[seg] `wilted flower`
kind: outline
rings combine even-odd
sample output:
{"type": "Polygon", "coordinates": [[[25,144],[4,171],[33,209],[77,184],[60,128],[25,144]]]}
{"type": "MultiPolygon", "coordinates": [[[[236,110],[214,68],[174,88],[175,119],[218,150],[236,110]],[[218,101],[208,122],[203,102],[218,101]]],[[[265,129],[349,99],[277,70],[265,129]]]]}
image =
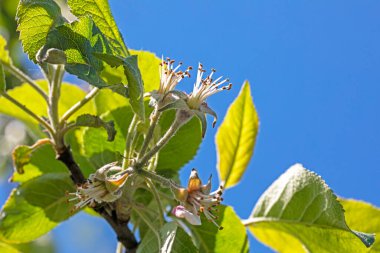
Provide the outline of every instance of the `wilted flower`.
{"type": "Polygon", "coordinates": [[[204,71],[202,64],[199,63],[196,82],[194,84],[193,91],[189,95],[183,92],[175,91],[175,95],[179,98],[172,102],[167,104],[159,110],[165,110],[174,108],[179,110],[176,117],[181,117],[185,120],[189,120],[193,115],[197,116],[201,120],[202,126],[202,137],[204,137],[207,127],[206,114],[210,114],[214,117],[213,126],[214,127],[216,123],[217,118],[217,114],[207,105],[206,100],[208,97],[223,90],[227,90],[231,89],[232,85],[230,82],[228,85],[222,86],[224,83],[229,82],[229,79],[223,79],[220,77],[214,80],[212,78],[213,74],[216,72],[213,68],[211,72],[206,78],[203,78],[204,71]]]}
{"type": "Polygon", "coordinates": [[[190,224],[195,225],[201,225],[200,213],[203,213],[207,219],[217,226],[220,229],[224,228],[217,224],[216,219],[219,217],[214,213],[217,212],[217,207],[223,199],[221,197],[223,192],[221,186],[215,191],[210,193],[211,185],[211,176],[209,179],[207,184],[203,185],[197,173],[196,169],[193,169],[190,176],[187,189],[174,186],[171,188],[176,197],[181,203],[181,205],[177,206],[172,210],[172,214],[179,218],[185,218],[190,224]]]}
{"type": "Polygon", "coordinates": [[[127,172],[123,173],[121,167],[117,166],[115,167],[116,163],[112,163],[104,166],[99,169],[93,174],[90,175],[87,181],[83,184],[78,186],[76,193],[68,193],[68,195],[74,196],[67,201],[78,201],[78,203],[74,206],[74,210],[80,209],[88,205],[93,206],[97,203],[108,202],[113,202],[120,198],[122,194],[122,187],[126,181],[129,175],[127,172]]]}
{"type": "Polygon", "coordinates": [[[163,106],[167,102],[169,102],[173,100],[171,93],[179,82],[186,77],[190,77],[189,71],[193,68],[189,67],[184,71],[179,70],[183,63],[179,63],[175,68],[174,65],[174,60],[167,58],[166,60],[162,59],[160,66],[160,85],[158,90],[153,91],[150,93],[151,99],[151,104],[155,105],[157,102],[159,107],[163,106]]]}

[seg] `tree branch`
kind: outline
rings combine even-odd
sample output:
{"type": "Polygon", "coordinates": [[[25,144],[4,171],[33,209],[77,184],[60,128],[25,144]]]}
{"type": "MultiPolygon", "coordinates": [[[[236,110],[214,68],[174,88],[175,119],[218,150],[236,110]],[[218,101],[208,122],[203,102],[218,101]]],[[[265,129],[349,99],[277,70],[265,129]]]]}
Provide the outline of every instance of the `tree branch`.
{"type": "MultiPolygon", "coordinates": [[[[122,221],[117,217],[116,212],[114,212],[114,215],[111,215],[106,211],[104,206],[98,206],[93,209],[104,218],[114,230],[117,236],[117,240],[123,244],[126,249],[127,253],[135,253],[137,249],[138,243],[134,235],[131,231],[128,226],[128,222],[122,221]]],[[[72,180],[76,184],[82,184],[87,180],[84,176],[77,163],[75,162],[69,147],[65,146],[62,150],[58,151],[56,159],[62,161],[70,171],[72,180]]]]}

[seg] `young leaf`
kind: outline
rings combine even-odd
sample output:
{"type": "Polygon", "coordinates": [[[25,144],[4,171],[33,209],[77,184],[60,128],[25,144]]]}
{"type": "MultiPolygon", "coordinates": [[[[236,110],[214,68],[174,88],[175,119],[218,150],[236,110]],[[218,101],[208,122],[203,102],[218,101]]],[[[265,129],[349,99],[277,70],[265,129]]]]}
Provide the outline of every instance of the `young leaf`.
{"type": "MultiPolygon", "coordinates": [[[[24,84],[8,91],[8,94],[19,101],[28,108],[33,110],[39,116],[47,117],[46,102],[29,84],[24,84]]],[[[40,129],[37,122],[27,114],[18,108],[4,98],[0,97],[0,113],[2,113],[18,119],[22,121],[37,135],[41,137],[45,136],[40,129]]],[[[86,93],[81,89],[78,86],[67,83],[63,83],[62,86],[61,95],[59,103],[59,114],[60,116],[76,103],[85,97],[86,93]]],[[[74,118],[83,113],[88,113],[95,114],[95,109],[93,103],[88,103],[72,116],[74,118]]],[[[48,85],[45,80],[38,80],[37,84],[46,91],[48,85]]]]}
{"type": "MultiPolygon", "coordinates": [[[[54,173],[67,172],[67,169],[63,163],[55,159],[56,154],[50,143],[46,145],[42,146],[35,150],[27,156],[18,155],[16,156],[24,157],[24,161],[22,169],[23,169],[24,173],[20,173],[16,170],[13,174],[10,180],[13,182],[23,183],[41,175],[48,173],[54,173]]],[[[22,161],[16,159],[15,163],[21,163],[22,161]]],[[[20,147],[25,147],[24,145],[20,147]]],[[[29,152],[25,153],[28,154],[29,152]]],[[[21,151],[15,151],[20,152],[21,151]]]]}
{"type": "Polygon", "coordinates": [[[122,37],[114,20],[107,0],[69,0],[68,4],[72,13],[78,17],[91,16],[96,24],[104,35],[108,37],[113,46],[114,47],[119,49],[120,55],[125,57],[129,55],[128,51],[125,45],[122,37]]]}
{"type": "Polygon", "coordinates": [[[216,142],[218,161],[217,165],[220,181],[224,182],[224,187],[228,188],[235,185],[239,182],[245,171],[252,156],[259,125],[259,121],[257,113],[254,106],[250,90],[250,85],[246,81],[243,85],[239,94],[228,110],[224,120],[217,132],[216,137],[216,142]]]}
{"type": "Polygon", "coordinates": [[[373,235],[353,231],[347,226],[344,215],[344,211],[342,207],[331,190],[319,176],[312,172],[305,169],[300,164],[296,164],[288,170],[268,188],[258,201],[250,217],[246,222],[246,224],[255,237],[262,242],[277,251],[284,252],[367,252],[366,246],[371,246],[374,240],[373,235]]]}
{"type": "Polygon", "coordinates": [[[143,96],[144,92],[143,83],[140,71],[138,66],[137,57],[136,55],[130,56],[125,59],[117,56],[106,54],[98,54],[100,53],[94,55],[106,62],[113,67],[123,66],[125,75],[127,77],[129,101],[131,105],[134,112],[143,120],[145,119],[144,112],[143,96]]]}
{"type": "Polygon", "coordinates": [[[203,217],[202,218],[202,226],[192,226],[190,227],[196,239],[198,246],[200,252],[212,252],[216,253],[233,252],[237,252],[244,253],[249,252],[249,244],[247,232],[239,217],[236,214],[232,207],[226,206],[219,206],[218,217],[219,217],[217,221],[224,229],[220,230],[213,224],[203,217]]]}
{"type": "Polygon", "coordinates": [[[104,122],[100,117],[89,114],[84,114],[79,116],[76,120],[76,126],[85,126],[97,128],[103,127],[107,132],[108,137],[107,140],[109,141],[113,141],[117,132],[116,131],[114,127],[114,122],[112,121],[104,122]]]}
{"type": "Polygon", "coordinates": [[[48,232],[61,222],[67,219],[71,216],[71,212],[72,204],[67,203],[66,191],[72,192],[76,189],[67,173],[50,173],[36,178],[25,183],[19,187],[13,190],[10,196],[2,209],[0,217],[0,237],[8,242],[15,243],[19,243],[28,242],[33,240],[48,232]]]}
{"type": "Polygon", "coordinates": [[[162,241],[162,246],[160,250],[158,247],[157,240],[156,236],[152,233],[148,233],[143,239],[137,251],[139,253],[161,252],[172,253],[186,253],[186,252],[190,253],[197,252],[197,250],[192,241],[190,236],[175,222],[169,222],[164,225],[160,230],[161,239],[162,241]]]}
{"type": "Polygon", "coordinates": [[[50,30],[56,26],[63,24],[65,20],[61,15],[61,11],[58,5],[52,0],[21,0],[18,5],[16,17],[18,26],[16,30],[20,32],[20,40],[22,43],[24,50],[32,61],[36,62],[36,55],[40,48],[45,45],[47,36],[50,30]]]}
{"type": "Polygon", "coordinates": [[[349,227],[357,231],[362,231],[368,233],[376,233],[376,241],[368,251],[372,253],[376,253],[380,252],[380,241],[379,237],[380,233],[380,208],[374,206],[368,203],[361,201],[350,199],[339,199],[339,202],[342,204],[345,211],[345,215],[346,221],[349,227]]]}
{"type": "Polygon", "coordinates": [[[4,64],[12,64],[11,58],[9,57],[9,53],[7,49],[6,50],[7,43],[5,39],[1,34],[0,36],[0,62],[4,64]]]}

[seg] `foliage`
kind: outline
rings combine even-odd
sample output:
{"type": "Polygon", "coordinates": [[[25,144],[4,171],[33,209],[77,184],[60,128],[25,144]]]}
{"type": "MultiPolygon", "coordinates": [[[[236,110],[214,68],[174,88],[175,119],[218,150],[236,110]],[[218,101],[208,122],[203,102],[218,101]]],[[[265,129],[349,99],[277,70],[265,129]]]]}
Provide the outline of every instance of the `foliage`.
{"type": "Polygon", "coordinates": [[[378,243],[374,241],[374,233],[380,232],[379,210],[367,203],[338,199],[321,177],[297,164],[290,168],[263,193],[248,219],[242,220],[230,205],[221,205],[223,192],[239,183],[252,157],[259,128],[259,121],[248,80],[244,83],[238,96],[231,105],[216,135],[216,141],[220,187],[212,192],[211,178],[204,185],[195,168],[191,173],[187,187],[179,180],[178,171],[195,157],[207,129],[206,113],[217,119],[217,115],[206,103],[207,97],[231,88],[231,84],[221,86],[229,79],[213,78],[214,70],[204,78],[206,70],[199,64],[193,90],[189,95],[176,87],[185,78],[190,78],[191,67],[181,71],[181,64],[176,68],[172,59],[159,59],[153,53],[127,49],[106,0],[69,0],[68,5],[77,19],[71,23],[62,16],[60,7],[54,0],[20,0],[17,10],[17,28],[24,51],[34,63],[39,65],[45,76],[44,80],[34,80],[14,66],[7,49],[6,40],[0,36],[0,112],[22,121],[30,130],[36,140],[32,146],[20,145],[13,152],[14,172],[10,180],[18,183],[0,212],[0,252],[26,252],[36,239],[47,233],[59,224],[82,210],[89,210],[107,221],[115,232],[122,246],[129,252],[249,252],[248,231],[265,244],[280,252],[379,252],[378,243]],[[77,86],[62,81],[65,71],[89,83],[90,91],[86,92],[77,86]],[[3,73],[9,73],[22,82],[21,86],[10,90],[3,73]],[[132,223],[136,230],[131,231],[127,223],[132,223]]]}

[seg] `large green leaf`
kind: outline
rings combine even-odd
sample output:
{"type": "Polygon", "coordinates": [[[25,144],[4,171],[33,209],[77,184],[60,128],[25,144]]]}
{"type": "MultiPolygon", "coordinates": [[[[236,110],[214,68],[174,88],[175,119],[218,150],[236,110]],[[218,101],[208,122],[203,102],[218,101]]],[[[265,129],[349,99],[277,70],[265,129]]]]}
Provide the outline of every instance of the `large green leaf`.
{"type": "Polygon", "coordinates": [[[65,24],[57,27],[49,32],[45,49],[52,48],[56,48],[65,52],[67,59],[67,63],[64,68],[70,73],[77,76],[81,79],[86,81],[95,86],[100,87],[107,87],[109,84],[102,75],[105,65],[102,61],[95,56],[95,53],[118,54],[90,17],[83,17],[80,19],[70,24],[65,24]]]}
{"type": "Polygon", "coordinates": [[[257,113],[254,106],[250,90],[250,85],[246,81],[243,85],[239,94],[228,110],[223,122],[218,130],[216,137],[216,143],[218,159],[218,163],[217,166],[220,179],[226,188],[232,187],[239,182],[245,171],[252,156],[259,125],[259,121],[257,113]]]}
{"type": "Polygon", "coordinates": [[[52,0],[21,0],[17,9],[16,17],[18,26],[17,29],[20,33],[20,39],[22,43],[24,50],[28,55],[30,59],[36,62],[36,55],[38,51],[41,47],[45,45],[47,36],[50,30],[55,26],[63,24],[65,21],[61,15],[61,11],[58,5],[52,0]]]}
{"type": "Polygon", "coordinates": [[[56,154],[51,145],[45,145],[39,148],[32,152],[23,166],[24,173],[20,173],[15,171],[11,179],[12,182],[17,182],[22,183],[47,173],[53,173],[66,172],[68,171],[66,167],[62,162],[55,159],[56,154]]]}
{"type": "Polygon", "coordinates": [[[128,56],[128,52],[123,39],[114,20],[107,0],[69,0],[68,3],[70,7],[71,12],[78,17],[91,16],[96,24],[104,35],[107,36],[114,47],[119,49],[119,52],[122,53],[121,56],[128,56]]]}
{"type": "Polygon", "coordinates": [[[71,212],[72,204],[67,203],[66,191],[72,192],[76,189],[67,173],[49,173],[28,181],[13,191],[3,207],[0,217],[0,238],[8,242],[15,243],[21,243],[31,241],[48,232],[61,222],[67,219],[71,216],[71,212]]]}
{"type": "Polygon", "coordinates": [[[358,231],[362,231],[368,233],[376,233],[376,241],[368,251],[372,253],[376,253],[380,252],[380,241],[379,237],[380,233],[380,208],[374,206],[368,203],[361,201],[350,199],[339,199],[340,203],[342,204],[345,211],[345,215],[346,221],[349,227],[353,229],[358,231]]]}
{"type": "MultiPolygon", "coordinates": [[[[47,117],[47,107],[46,102],[29,84],[24,84],[8,91],[9,95],[19,101],[28,108],[32,110],[36,114],[40,116],[47,117]]],[[[4,98],[0,96],[0,113],[2,113],[18,119],[22,121],[38,135],[43,137],[43,134],[38,126],[38,122],[4,98]]],[[[86,93],[77,86],[67,83],[62,83],[61,95],[59,103],[59,115],[61,116],[72,106],[77,102],[85,97],[86,93]]],[[[88,103],[72,116],[74,117],[84,113],[95,113],[95,108],[93,103],[88,103]]],[[[45,90],[47,90],[47,82],[44,80],[35,81],[45,90]]]]}
{"type": "MultiPolygon", "coordinates": [[[[296,164],[288,170],[268,188],[258,201],[250,217],[246,222],[246,224],[257,239],[275,250],[279,252],[352,252],[367,252],[366,246],[370,246],[374,239],[373,235],[353,231],[347,226],[344,215],[344,211],[342,207],[331,190],[319,176],[312,172],[305,169],[300,164],[296,164]]],[[[372,222],[370,220],[362,222],[372,222]]]]}
{"type": "Polygon", "coordinates": [[[5,39],[1,34],[0,36],[0,62],[3,63],[8,64],[12,64],[11,58],[9,57],[9,53],[7,49],[6,50],[7,44],[7,43],[5,39]]]}
{"type": "MultiPolygon", "coordinates": [[[[124,150],[126,134],[133,115],[131,108],[127,106],[116,109],[101,116],[103,120],[108,121],[113,120],[115,124],[115,129],[118,133],[113,142],[106,142],[107,136],[105,132],[98,129],[89,128],[83,130],[83,137],[82,146],[85,156],[89,157],[92,163],[95,167],[99,167],[105,164],[116,160],[120,160],[124,150]]],[[[200,124],[196,117],[182,127],[160,152],[158,161],[157,172],[169,175],[173,175],[184,165],[195,156],[197,150],[201,142],[201,129],[200,124]]],[[[170,111],[164,113],[159,123],[160,135],[163,135],[165,130],[169,127],[174,118],[174,111],[170,111]]]]}
{"type": "Polygon", "coordinates": [[[162,243],[161,249],[160,250],[157,241],[157,236],[154,235],[154,233],[148,233],[144,238],[138,248],[137,252],[140,253],[163,252],[170,253],[191,253],[198,252],[192,241],[190,236],[175,222],[166,223],[160,230],[160,234],[162,243]]]}
{"type": "Polygon", "coordinates": [[[191,226],[191,230],[197,240],[198,246],[200,252],[211,253],[237,252],[242,253],[249,252],[249,243],[248,239],[247,232],[239,217],[236,214],[232,207],[226,206],[220,206],[218,214],[219,217],[217,221],[224,229],[220,230],[213,224],[203,217],[202,218],[202,226],[191,226]]]}
{"type": "Polygon", "coordinates": [[[15,248],[14,247],[10,245],[0,241],[0,252],[5,253],[20,253],[20,251],[15,248]]]}

